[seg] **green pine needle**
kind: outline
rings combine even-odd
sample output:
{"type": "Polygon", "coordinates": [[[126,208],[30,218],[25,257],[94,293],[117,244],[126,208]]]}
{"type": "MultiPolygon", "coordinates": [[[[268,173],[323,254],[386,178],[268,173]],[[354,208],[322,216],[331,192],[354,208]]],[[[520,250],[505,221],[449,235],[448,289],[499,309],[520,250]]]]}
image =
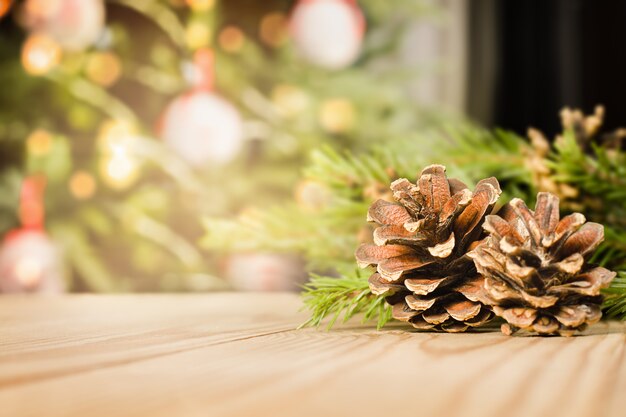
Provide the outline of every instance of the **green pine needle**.
{"type": "Polygon", "coordinates": [[[626,271],[620,271],[612,283],[610,288],[609,288],[604,291],[606,295],[606,299],[603,306],[607,318],[614,318],[622,320],[626,320],[626,271]]]}
{"type": "Polygon", "coordinates": [[[312,274],[310,282],[304,285],[304,289],[302,295],[305,308],[310,311],[311,317],[299,327],[319,327],[323,320],[331,317],[326,329],[331,329],[338,319],[342,317],[342,321],[346,322],[357,314],[363,314],[363,322],[377,319],[377,329],[381,329],[391,318],[391,310],[385,302],[384,297],[372,294],[369,287],[367,277],[362,277],[358,271],[353,275],[343,275],[339,277],[329,277],[312,274]]]}

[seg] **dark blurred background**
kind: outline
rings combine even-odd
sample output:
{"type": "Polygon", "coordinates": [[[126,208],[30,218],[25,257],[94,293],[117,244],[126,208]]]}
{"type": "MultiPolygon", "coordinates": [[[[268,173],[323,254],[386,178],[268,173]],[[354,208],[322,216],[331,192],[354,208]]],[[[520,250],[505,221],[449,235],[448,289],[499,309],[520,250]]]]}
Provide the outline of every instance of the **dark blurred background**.
{"type": "Polygon", "coordinates": [[[549,0],[527,0],[519,1],[477,0],[469,2],[469,72],[467,110],[469,115],[487,125],[497,125],[523,133],[528,125],[539,126],[551,136],[561,128],[556,114],[564,106],[576,107],[591,111],[596,104],[603,104],[607,107],[606,126],[614,129],[626,121],[626,107],[624,103],[626,60],[625,38],[626,1],[549,0]]]}

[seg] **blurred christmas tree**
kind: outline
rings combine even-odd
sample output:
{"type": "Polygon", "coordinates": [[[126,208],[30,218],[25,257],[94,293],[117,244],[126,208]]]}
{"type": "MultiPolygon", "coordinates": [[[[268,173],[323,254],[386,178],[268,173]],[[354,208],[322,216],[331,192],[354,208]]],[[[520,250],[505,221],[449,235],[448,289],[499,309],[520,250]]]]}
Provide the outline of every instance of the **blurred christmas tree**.
{"type": "MultiPolygon", "coordinates": [[[[13,282],[5,290],[57,290],[63,286],[46,286],[46,282],[65,275],[68,289],[100,291],[212,289],[224,284],[213,276],[222,258],[215,250],[198,249],[196,241],[204,233],[198,221],[203,217],[246,216],[250,207],[274,204],[296,194],[299,204],[312,209],[324,204],[327,189],[312,181],[298,182],[298,172],[312,149],[324,144],[334,148],[367,149],[377,143],[416,139],[417,129],[440,116],[416,104],[405,87],[424,69],[399,63],[398,55],[405,33],[419,17],[439,18],[437,11],[425,3],[413,1],[382,2],[371,0],[234,1],[217,3],[211,0],[31,0],[13,4],[11,0],[0,0],[0,81],[4,87],[0,95],[0,233],[6,235],[0,255],[0,270],[13,282]],[[39,241],[15,238],[34,231],[39,241]],[[35,222],[26,214],[29,210],[42,213],[35,222]],[[46,256],[56,260],[43,265],[46,256]],[[37,243],[45,252],[37,252],[37,243]]],[[[220,247],[228,236],[212,232],[209,246],[220,247]]],[[[370,181],[371,193],[379,193],[377,181],[370,181]]],[[[269,269],[277,267],[264,257],[269,269]]]]}

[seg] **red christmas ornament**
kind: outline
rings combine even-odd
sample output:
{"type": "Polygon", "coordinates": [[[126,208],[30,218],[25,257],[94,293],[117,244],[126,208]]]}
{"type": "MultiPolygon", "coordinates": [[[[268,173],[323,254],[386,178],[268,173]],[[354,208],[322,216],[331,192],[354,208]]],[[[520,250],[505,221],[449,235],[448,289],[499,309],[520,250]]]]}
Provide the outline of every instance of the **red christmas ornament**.
{"type": "Polygon", "coordinates": [[[22,226],[9,232],[5,237],[0,248],[0,292],[17,293],[23,292],[56,293],[64,291],[63,271],[60,254],[56,246],[44,230],[44,207],[43,198],[45,186],[45,178],[40,176],[34,176],[25,179],[22,186],[18,213],[22,226]]]}
{"type": "Polygon", "coordinates": [[[292,12],[289,27],[291,36],[297,49],[304,59],[317,66],[334,70],[344,68],[354,63],[360,54],[365,28],[365,20],[362,12],[355,0],[299,0],[292,12]]]}
{"type": "Polygon", "coordinates": [[[213,78],[214,56],[210,49],[201,49],[195,52],[193,64],[188,74],[189,81],[192,86],[191,90],[174,99],[164,113],[159,130],[167,146],[190,164],[197,167],[205,166],[210,164],[219,165],[229,162],[236,156],[242,147],[243,135],[243,124],[240,114],[232,104],[218,94],[213,91],[213,78]]]}

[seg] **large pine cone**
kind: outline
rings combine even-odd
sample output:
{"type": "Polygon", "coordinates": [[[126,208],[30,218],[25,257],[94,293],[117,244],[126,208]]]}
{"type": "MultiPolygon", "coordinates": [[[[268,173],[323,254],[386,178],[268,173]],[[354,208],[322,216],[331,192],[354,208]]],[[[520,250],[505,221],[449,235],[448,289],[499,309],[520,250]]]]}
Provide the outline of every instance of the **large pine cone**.
{"type": "Polygon", "coordinates": [[[392,305],[392,314],[395,319],[408,322],[418,329],[433,329],[457,332],[482,324],[492,317],[490,309],[477,302],[470,301],[463,293],[463,288],[476,289],[467,283],[473,280],[481,280],[467,251],[483,234],[481,226],[485,216],[490,213],[501,192],[498,182],[494,177],[480,181],[473,194],[461,181],[446,178],[444,166],[432,165],[423,170],[416,185],[403,178],[395,181],[390,185],[397,204],[378,199],[369,209],[368,220],[379,224],[373,234],[375,244],[364,244],[357,249],[356,258],[360,267],[375,265],[378,271],[369,278],[370,288],[375,295],[386,295],[388,303],[392,305]]]}
{"type": "Polygon", "coordinates": [[[483,227],[491,235],[470,253],[480,274],[485,278],[481,296],[475,297],[482,302],[493,306],[494,313],[508,321],[502,328],[503,333],[510,334],[519,328],[545,335],[553,334],[570,335],[599,320],[601,316],[600,305],[602,301],[601,288],[607,287],[616,274],[604,268],[591,266],[586,262],[603,239],[603,225],[587,222],[582,214],[574,213],[559,220],[559,199],[551,193],[538,193],[535,211],[531,211],[521,199],[514,199],[496,215],[487,216],[483,227]]]}

